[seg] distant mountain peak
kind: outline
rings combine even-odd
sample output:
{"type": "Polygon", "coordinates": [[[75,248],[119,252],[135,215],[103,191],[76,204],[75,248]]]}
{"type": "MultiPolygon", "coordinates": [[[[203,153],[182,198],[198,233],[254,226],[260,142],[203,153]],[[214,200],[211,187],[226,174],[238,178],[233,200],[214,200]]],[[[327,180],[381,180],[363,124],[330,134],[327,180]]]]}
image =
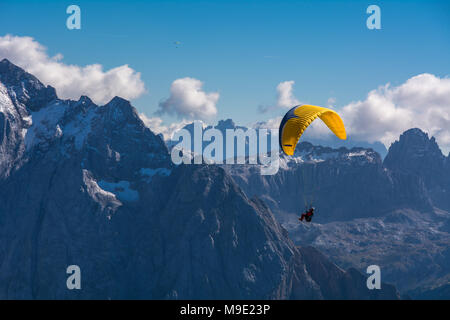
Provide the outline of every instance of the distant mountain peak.
{"type": "Polygon", "coordinates": [[[129,101],[120,97],[115,96],[112,100],[105,105],[104,106],[105,117],[111,120],[113,123],[118,122],[125,122],[129,120],[134,122],[136,119],[140,119],[136,111],[132,106],[129,101]]]}
{"type": "Polygon", "coordinates": [[[413,159],[423,158],[424,159],[430,159],[434,158],[440,160],[444,157],[434,137],[429,138],[427,133],[418,128],[412,128],[401,134],[399,140],[395,141],[390,147],[384,163],[389,167],[395,162],[409,162],[413,159]]]}
{"type": "Polygon", "coordinates": [[[311,143],[307,141],[303,141],[299,143],[296,148],[295,151],[308,150],[310,150],[314,148],[314,145],[311,143]]]}
{"type": "Polygon", "coordinates": [[[310,162],[339,161],[346,163],[351,163],[358,162],[359,164],[376,163],[382,163],[381,158],[379,154],[370,148],[355,147],[351,148],[342,147],[338,148],[326,147],[328,146],[315,145],[307,141],[303,141],[297,145],[293,157],[289,156],[283,156],[283,158],[294,163],[298,162],[295,158],[300,158],[304,161],[310,162]]]}
{"type": "Polygon", "coordinates": [[[428,134],[420,129],[421,128],[412,128],[407,130],[401,134],[406,136],[411,135],[415,135],[422,136],[428,138],[428,134]]]}
{"type": "Polygon", "coordinates": [[[224,128],[235,128],[235,122],[231,119],[227,119],[225,120],[219,120],[217,127],[224,128]]]}
{"type": "Polygon", "coordinates": [[[14,64],[6,58],[5,58],[1,60],[0,63],[1,66],[7,66],[11,68],[17,68],[23,71],[24,70],[14,64]]]}
{"type": "Polygon", "coordinates": [[[384,166],[389,169],[409,174],[413,174],[420,177],[429,188],[437,186],[444,189],[448,179],[448,168],[446,168],[446,159],[435,140],[434,137],[429,138],[428,134],[418,128],[414,128],[406,131],[401,135],[398,141],[396,141],[390,146],[389,151],[384,161],[384,166]]]}
{"type": "Polygon", "coordinates": [[[404,140],[409,139],[409,142],[411,142],[417,145],[428,145],[435,149],[439,149],[439,147],[435,140],[436,139],[432,136],[430,139],[427,133],[423,131],[419,128],[412,128],[408,130],[407,130],[400,136],[400,140],[404,140]]]}
{"type": "Polygon", "coordinates": [[[78,103],[90,105],[91,104],[93,104],[93,101],[87,96],[83,95],[79,98],[78,103]]]}
{"type": "Polygon", "coordinates": [[[118,96],[114,96],[107,104],[108,105],[124,106],[123,105],[129,106],[130,104],[131,103],[127,100],[118,96]]]}
{"type": "Polygon", "coordinates": [[[3,59],[0,63],[0,80],[6,85],[10,85],[17,84],[17,81],[22,81],[26,80],[33,83],[38,86],[45,88],[45,87],[37,78],[30,74],[25,71],[25,70],[14,64],[7,59],[3,59]]]}

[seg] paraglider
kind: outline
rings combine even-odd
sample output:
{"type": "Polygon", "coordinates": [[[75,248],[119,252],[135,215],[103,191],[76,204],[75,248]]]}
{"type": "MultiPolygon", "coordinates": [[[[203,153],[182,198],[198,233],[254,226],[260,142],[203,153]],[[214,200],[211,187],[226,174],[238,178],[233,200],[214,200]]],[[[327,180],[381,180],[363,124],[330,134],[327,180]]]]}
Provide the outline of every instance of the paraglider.
{"type": "Polygon", "coordinates": [[[330,109],[322,107],[310,105],[302,105],[300,106],[295,106],[286,113],[281,122],[279,129],[279,139],[280,147],[286,155],[293,155],[297,144],[304,131],[318,116],[339,139],[346,140],[346,133],[343,121],[337,113],[330,109]]]}
{"type": "Polygon", "coordinates": [[[304,219],[308,222],[311,222],[312,218],[312,217],[314,214],[314,209],[316,208],[312,207],[310,209],[303,213],[299,219],[301,221],[305,220],[304,219]]]}
{"type": "MultiPolygon", "coordinates": [[[[300,105],[294,107],[287,112],[280,123],[279,132],[279,140],[280,148],[285,154],[289,156],[293,155],[297,144],[304,132],[315,119],[320,118],[335,135],[342,140],[346,140],[346,132],[343,121],[337,113],[330,109],[322,107],[310,105],[300,105]]],[[[306,220],[307,222],[311,222],[314,212],[314,208],[311,203],[310,209],[304,212],[299,219],[301,221],[306,220]]],[[[306,188],[304,169],[300,169],[303,180],[303,188],[306,188]]],[[[306,197],[303,191],[303,196],[305,201],[305,205],[307,205],[306,197]]],[[[311,177],[312,180],[315,177],[311,177]]]]}

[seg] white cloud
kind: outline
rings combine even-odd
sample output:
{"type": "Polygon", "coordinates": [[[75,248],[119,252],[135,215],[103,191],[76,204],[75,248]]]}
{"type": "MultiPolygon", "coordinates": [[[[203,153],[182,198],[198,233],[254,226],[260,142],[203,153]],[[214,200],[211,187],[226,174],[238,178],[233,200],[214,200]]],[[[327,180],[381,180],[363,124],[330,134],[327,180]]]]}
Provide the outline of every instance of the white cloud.
{"type": "Polygon", "coordinates": [[[293,86],[296,82],[291,80],[292,81],[284,81],[279,83],[276,88],[277,94],[277,100],[276,104],[266,105],[258,105],[257,109],[259,113],[266,113],[270,111],[275,111],[281,109],[291,108],[297,105],[299,105],[302,103],[293,95],[293,86]]]}
{"type": "Polygon", "coordinates": [[[283,108],[292,108],[292,107],[300,104],[300,101],[296,99],[292,92],[293,90],[293,85],[296,83],[293,81],[285,81],[278,84],[276,89],[277,91],[277,106],[283,108]]]}
{"type": "Polygon", "coordinates": [[[8,35],[4,36],[0,36],[0,59],[6,58],[35,76],[45,84],[55,87],[60,98],[67,99],[77,99],[82,95],[88,95],[95,103],[105,103],[115,96],[119,96],[126,99],[130,100],[138,97],[145,92],[145,87],[140,77],[140,73],[136,72],[127,65],[123,65],[106,71],[105,72],[100,64],[93,64],[82,67],[75,65],[68,65],[62,62],[63,55],[58,54],[53,57],[49,57],[47,53],[47,49],[41,44],[32,38],[8,35]]]}
{"type": "Polygon", "coordinates": [[[206,120],[214,117],[217,113],[216,105],[219,98],[219,93],[215,92],[207,93],[202,90],[203,84],[201,81],[193,78],[186,77],[186,78],[177,79],[171,84],[170,93],[170,97],[166,100],[160,103],[160,110],[156,113],[161,114],[166,113],[171,114],[175,114],[181,118],[198,119],[206,120]]]}
{"type": "MultiPolygon", "coordinates": [[[[440,78],[431,74],[420,74],[409,79],[404,83],[398,86],[387,84],[369,92],[365,100],[352,102],[337,110],[344,122],[349,138],[355,140],[371,142],[381,142],[388,148],[403,132],[411,128],[417,127],[427,132],[430,136],[434,136],[442,151],[446,154],[450,151],[450,78],[440,78]]],[[[304,138],[319,138],[324,139],[333,134],[321,120],[313,122],[305,133],[304,138]]],[[[276,127],[280,117],[266,121],[268,127],[276,127]]],[[[331,98],[327,101],[330,108],[335,103],[335,99],[331,98]]],[[[290,92],[291,87],[285,85],[286,92],[290,92]]]]}
{"type": "Polygon", "coordinates": [[[178,131],[188,124],[193,122],[184,119],[179,122],[172,123],[169,125],[164,125],[162,119],[158,117],[148,117],[144,114],[140,112],[139,116],[146,126],[156,134],[161,134],[164,136],[164,140],[170,140],[174,132],[178,131]]]}
{"type": "Polygon", "coordinates": [[[398,138],[402,132],[413,127],[418,127],[435,137],[441,148],[447,153],[450,149],[450,79],[437,77],[431,74],[424,73],[413,77],[397,87],[392,87],[388,84],[370,92],[364,101],[353,102],[343,107],[340,112],[350,136],[359,140],[365,140],[371,142],[380,141],[387,147],[398,138]]]}

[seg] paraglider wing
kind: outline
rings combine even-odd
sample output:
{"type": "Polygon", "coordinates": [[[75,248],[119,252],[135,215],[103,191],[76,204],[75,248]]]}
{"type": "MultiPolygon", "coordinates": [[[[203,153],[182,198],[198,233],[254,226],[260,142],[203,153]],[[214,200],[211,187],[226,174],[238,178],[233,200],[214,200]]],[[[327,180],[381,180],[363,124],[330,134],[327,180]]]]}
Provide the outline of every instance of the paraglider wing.
{"type": "Polygon", "coordinates": [[[346,133],[343,121],[337,113],[330,109],[322,107],[309,105],[300,105],[292,108],[286,113],[281,122],[279,130],[279,138],[280,148],[288,155],[293,155],[298,141],[308,126],[318,117],[319,117],[336,136],[342,140],[346,140],[346,133]]]}

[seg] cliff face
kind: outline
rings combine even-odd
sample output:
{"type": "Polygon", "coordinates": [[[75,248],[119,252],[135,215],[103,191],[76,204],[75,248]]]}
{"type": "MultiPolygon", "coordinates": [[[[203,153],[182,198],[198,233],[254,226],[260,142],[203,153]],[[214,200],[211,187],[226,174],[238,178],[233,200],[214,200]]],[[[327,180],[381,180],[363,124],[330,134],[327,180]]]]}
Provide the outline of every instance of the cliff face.
{"type": "MultiPolygon", "coordinates": [[[[351,295],[341,286],[329,292],[327,287],[321,287],[324,278],[334,281],[334,273],[320,272],[307,265],[304,252],[295,246],[269,209],[261,200],[249,198],[227,173],[218,166],[173,166],[167,148],[161,139],[146,128],[131,105],[119,97],[103,106],[96,106],[87,96],[75,101],[58,99],[52,88],[44,86],[35,78],[4,59],[0,64],[0,246],[0,298],[115,299],[167,299],[245,299],[358,298],[367,298],[357,287],[351,295]],[[81,290],[68,290],[66,286],[66,267],[73,264],[81,268],[81,290]]],[[[362,279],[341,271],[335,275],[340,278],[362,279]]],[[[386,292],[389,298],[398,299],[396,292],[386,292]]],[[[330,268],[338,268],[329,262],[330,268]]]]}
{"type": "Polygon", "coordinates": [[[399,140],[392,144],[384,161],[385,167],[393,171],[399,172],[403,174],[416,177],[423,181],[434,205],[442,209],[450,210],[450,162],[449,158],[444,156],[435,141],[434,137],[429,138],[427,134],[423,132],[418,128],[408,130],[401,135],[399,140]]]}
{"type": "Polygon", "coordinates": [[[344,148],[335,149],[318,146],[314,146],[307,142],[303,142],[297,146],[294,156],[290,157],[281,155],[281,166],[279,172],[272,176],[260,176],[258,167],[249,165],[243,166],[224,166],[238,184],[250,195],[257,195],[263,198],[277,215],[282,222],[288,221],[290,213],[296,215],[308,205],[313,203],[320,211],[315,218],[316,222],[342,221],[357,218],[380,216],[398,208],[411,207],[424,211],[431,211],[432,203],[424,184],[420,177],[393,170],[389,170],[384,167],[379,155],[371,149],[357,148],[348,149],[344,148]]]}
{"type": "Polygon", "coordinates": [[[300,247],[299,248],[311,276],[318,284],[324,294],[325,299],[362,299],[366,300],[371,299],[392,299],[392,297],[400,298],[399,294],[394,286],[385,283],[381,283],[382,290],[369,290],[366,285],[367,278],[357,270],[353,268],[344,271],[332,263],[321,253],[316,249],[310,246],[300,247]]]}
{"type": "Polygon", "coordinates": [[[345,268],[356,268],[363,272],[368,265],[377,264],[382,268],[385,281],[393,283],[401,290],[407,291],[445,285],[449,282],[450,208],[449,198],[450,183],[449,158],[444,156],[435,141],[419,129],[411,129],[402,134],[397,142],[393,143],[384,161],[373,150],[364,148],[340,149],[326,148],[305,142],[298,145],[294,157],[281,156],[281,168],[275,176],[261,176],[257,166],[223,166],[248,195],[261,197],[269,206],[277,218],[288,231],[295,243],[299,245],[311,245],[323,252],[334,262],[345,268]],[[299,224],[297,218],[307,204],[312,203],[317,208],[312,224],[299,224]]]}

